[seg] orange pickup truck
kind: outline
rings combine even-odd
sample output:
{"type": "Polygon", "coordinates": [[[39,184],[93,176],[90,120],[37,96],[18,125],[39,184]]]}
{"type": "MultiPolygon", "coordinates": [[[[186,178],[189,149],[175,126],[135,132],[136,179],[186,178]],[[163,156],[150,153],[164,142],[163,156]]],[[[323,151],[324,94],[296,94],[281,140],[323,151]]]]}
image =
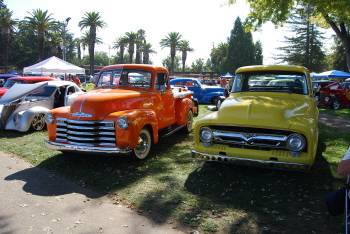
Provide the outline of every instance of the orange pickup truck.
{"type": "Polygon", "coordinates": [[[45,140],[45,145],[49,148],[63,152],[72,153],[107,153],[113,155],[130,155],[137,159],[143,159],[147,157],[153,143],[157,143],[160,136],[166,136],[178,130],[188,133],[192,130],[193,117],[198,115],[198,102],[192,96],[192,92],[181,87],[171,88],[169,80],[169,74],[166,68],[137,64],[121,64],[104,67],[96,80],[95,89],[80,96],[70,106],[53,109],[44,116],[47,124],[49,140],[45,140]]]}

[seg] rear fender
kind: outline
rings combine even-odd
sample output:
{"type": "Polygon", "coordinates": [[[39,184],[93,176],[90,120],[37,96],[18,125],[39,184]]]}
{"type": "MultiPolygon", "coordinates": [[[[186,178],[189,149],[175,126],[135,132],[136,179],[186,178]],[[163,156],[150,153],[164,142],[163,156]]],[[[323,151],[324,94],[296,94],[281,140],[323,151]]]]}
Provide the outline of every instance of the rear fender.
{"type": "Polygon", "coordinates": [[[176,101],[175,111],[176,115],[176,120],[178,125],[186,125],[187,118],[187,114],[190,109],[192,111],[194,104],[192,100],[187,98],[183,98],[185,99],[180,99],[176,101]]]}
{"type": "Polygon", "coordinates": [[[140,131],[146,126],[151,130],[150,135],[151,133],[153,143],[158,143],[158,126],[157,117],[154,111],[147,109],[140,109],[136,110],[129,110],[112,113],[106,116],[105,120],[115,121],[115,128],[117,139],[117,146],[122,147],[130,146],[131,148],[135,148],[137,143],[140,131]],[[120,129],[117,125],[117,121],[120,116],[125,116],[129,121],[129,125],[127,129],[120,129]]]}

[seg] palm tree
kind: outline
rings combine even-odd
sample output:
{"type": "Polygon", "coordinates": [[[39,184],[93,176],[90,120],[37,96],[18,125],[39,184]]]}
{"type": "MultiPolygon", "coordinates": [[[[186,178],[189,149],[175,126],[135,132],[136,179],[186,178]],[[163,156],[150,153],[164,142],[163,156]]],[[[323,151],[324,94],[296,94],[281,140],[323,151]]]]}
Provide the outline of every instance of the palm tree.
{"type": "MultiPolygon", "coordinates": [[[[89,49],[90,43],[90,38],[91,40],[90,31],[85,31],[84,33],[83,31],[83,36],[81,36],[80,41],[82,47],[85,52],[86,47],[88,47],[89,49]]],[[[103,43],[101,38],[100,37],[96,37],[95,40],[95,44],[101,44],[103,43]]],[[[90,52],[90,49],[89,50],[90,52]]]]}
{"type": "Polygon", "coordinates": [[[48,39],[48,43],[51,49],[51,54],[52,56],[56,56],[57,58],[58,48],[59,47],[61,40],[61,34],[57,32],[50,32],[47,37],[48,39]]]}
{"type": "Polygon", "coordinates": [[[124,52],[125,48],[128,43],[128,39],[125,35],[124,37],[120,37],[115,40],[113,47],[113,49],[119,49],[120,55],[120,64],[123,64],[124,62],[124,52]]]}
{"type": "Polygon", "coordinates": [[[226,43],[220,43],[217,48],[213,48],[210,55],[211,57],[212,62],[214,66],[214,70],[215,70],[218,72],[220,72],[220,68],[224,62],[227,56],[228,50],[228,44],[226,43]]]}
{"type": "Polygon", "coordinates": [[[38,41],[39,53],[39,61],[42,61],[43,59],[44,44],[45,38],[45,32],[49,31],[51,29],[55,26],[55,23],[51,17],[52,14],[48,14],[48,11],[42,11],[41,9],[37,9],[32,12],[33,13],[27,12],[32,16],[26,16],[25,19],[29,25],[33,27],[37,32],[38,41]]]}
{"type": "Polygon", "coordinates": [[[90,67],[90,75],[94,75],[94,54],[96,39],[96,32],[98,28],[104,28],[108,25],[103,21],[102,22],[99,12],[86,12],[84,16],[80,22],[79,21],[79,26],[82,30],[86,28],[89,28],[90,38],[89,43],[89,47],[90,67]]]}
{"type": "Polygon", "coordinates": [[[128,38],[129,49],[128,50],[130,56],[129,61],[130,65],[132,63],[134,51],[135,49],[135,45],[138,35],[138,33],[132,32],[127,32],[125,33],[127,38],[128,38]]]}
{"type": "Polygon", "coordinates": [[[11,30],[13,33],[13,27],[17,24],[18,20],[14,19],[12,19],[12,16],[13,12],[8,9],[0,9],[0,24],[2,32],[3,52],[3,54],[4,70],[6,74],[8,71],[8,54],[10,39],[11,30]]]}
{"type": "Polygon", "coordinates": [[[81,59],[81,50],[82,42],[81,38],[75,38],[74,40],[77,50],[77,57],[80,61],[81,59]]]}
{"type": "Polygon", "coordinates": [[[145,30],[141,29],[140,28],[137,32],[138,36],[136,40],[136,47],[137,45],[136,52],[136,63],[138,64],[142,63],[141,59],[142,57],[142,46],[144,42],[145,44],[145,36],[146,38],[145,33],[146,35],[145,30]]]}
{"type": "Polygon", "coordinates": [[[153,49],[152,48],[152,44],[148,43],[144,43],[146,44],[143,44],[142,48],[143,56],[143,62],[144,64],[148,64],[149,62],[149,55],[152,54],[157,54],[157,52],[153,49]]]}
{"type": "Polygon", "coordinates": [[[174,71],[174,61],[176,53],[176,51],[178,48],[180,44],[180,40],[182,35],[181,36],[179,32],[170,32],[165,38],[161,39],[160,44],[161,48],[170,47],[170,51],[171,63],[170,75],[173,75],[174,71]]]}
{"type": "Polygon", "coordinates": [[[187,57],[187,52],[193,52],[194,50],[194,49],[190,47],[189,43],[190,42],[186,40],[182,40],[181,42],[180,40],[179,51],[182,52],[182,69],[184,73],[185,71],[185,65],[187,57]]]}

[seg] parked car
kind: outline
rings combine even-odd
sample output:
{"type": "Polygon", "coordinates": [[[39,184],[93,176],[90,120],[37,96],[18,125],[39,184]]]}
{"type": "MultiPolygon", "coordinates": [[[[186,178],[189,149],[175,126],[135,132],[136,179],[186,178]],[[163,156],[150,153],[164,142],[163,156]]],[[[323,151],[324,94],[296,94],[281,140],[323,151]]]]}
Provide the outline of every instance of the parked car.
{"type": "Polygon", "coordinates": [[[24,77],[16,77],[8,78],[4,84],[2,88],[0,88],[0,98],[7,92],[9,88],[11,88],[14,84],[18,83],[19,84],[31,84],[44,81],[51,81],[60,80],[60,79],[52,77],[38,76],[28,76],[24,77]]]}
{"type": "Polygon", "coordinates": [[[350,95],[349,88],[350,82],[346,82],[342,83],[334,82],[336,83],[331,84],[320,89],[319,99],[318,102],[318,106],[322,106],[329,107],[333,109],[338,109],[342,106],[350,106],[350,95]]]}
{"type": "Polygon", "coordinates": [[[208,86],[201,84],[199,80],[194,78],[175,78],[170,81],[170,85],[175,86],[186,86],[189,90],[193,92],[193,97],[197,99],[199,103],[207,104],[211,103],[215,105],[220,96],[224,96],[224,93],[225,89],[221,87],[213,86],[208,86]]]}
{"type": "Polygon", "coordinates": [[[9,74],[0,74],[0,87],[4,87],[3,86],[7,80],[8,79],[13,77],[17,77],[17,75],[9,74]]]}
{"type": "Polygon", "coordinates": [[[16,130],[22,132],[26,132],[31,128],[37,131],[41,130],[45,127],[44,114],[54,108],[70,105],[76,97],[84,93],[75,83],[68,81],[49,81],[47,82],[41,82],[33,84],[15,84],[4,94],[0,100],[0,129],[11,130],[16,130]]]}
{"type": "Polygon", "coordinates": [[[269,66],[248,66],[237,69],[233,86],[229,97],[224,100],[218,111],[212,113],[196,121],[194,129],[194,149],[191,154],[195,157],[200,157],[207,160],[233,164],[289,170],[308,171],[314,163],[316,155],[318,142],[318,110],[312,90],[310,72],[302,66],[271,65],[269,66]],[[294,82],[285,86],[250,85],[249,81],[263,75],[271,77],[282,75],[294,77],[294,82]]]}

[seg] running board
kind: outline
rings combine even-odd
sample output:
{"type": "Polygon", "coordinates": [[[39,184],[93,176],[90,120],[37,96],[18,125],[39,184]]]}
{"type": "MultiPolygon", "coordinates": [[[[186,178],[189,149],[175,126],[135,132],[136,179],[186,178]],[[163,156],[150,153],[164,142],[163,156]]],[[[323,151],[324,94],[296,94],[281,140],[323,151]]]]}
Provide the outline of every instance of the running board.
{"type": "Polygon", "coordinates": [[[186,126],[182,125],[173,125],[168,127],[164,129],[163,128],[160,132],[159,130],[159,136],[162,137],[166,137],[176,132],[186,126]]]}

